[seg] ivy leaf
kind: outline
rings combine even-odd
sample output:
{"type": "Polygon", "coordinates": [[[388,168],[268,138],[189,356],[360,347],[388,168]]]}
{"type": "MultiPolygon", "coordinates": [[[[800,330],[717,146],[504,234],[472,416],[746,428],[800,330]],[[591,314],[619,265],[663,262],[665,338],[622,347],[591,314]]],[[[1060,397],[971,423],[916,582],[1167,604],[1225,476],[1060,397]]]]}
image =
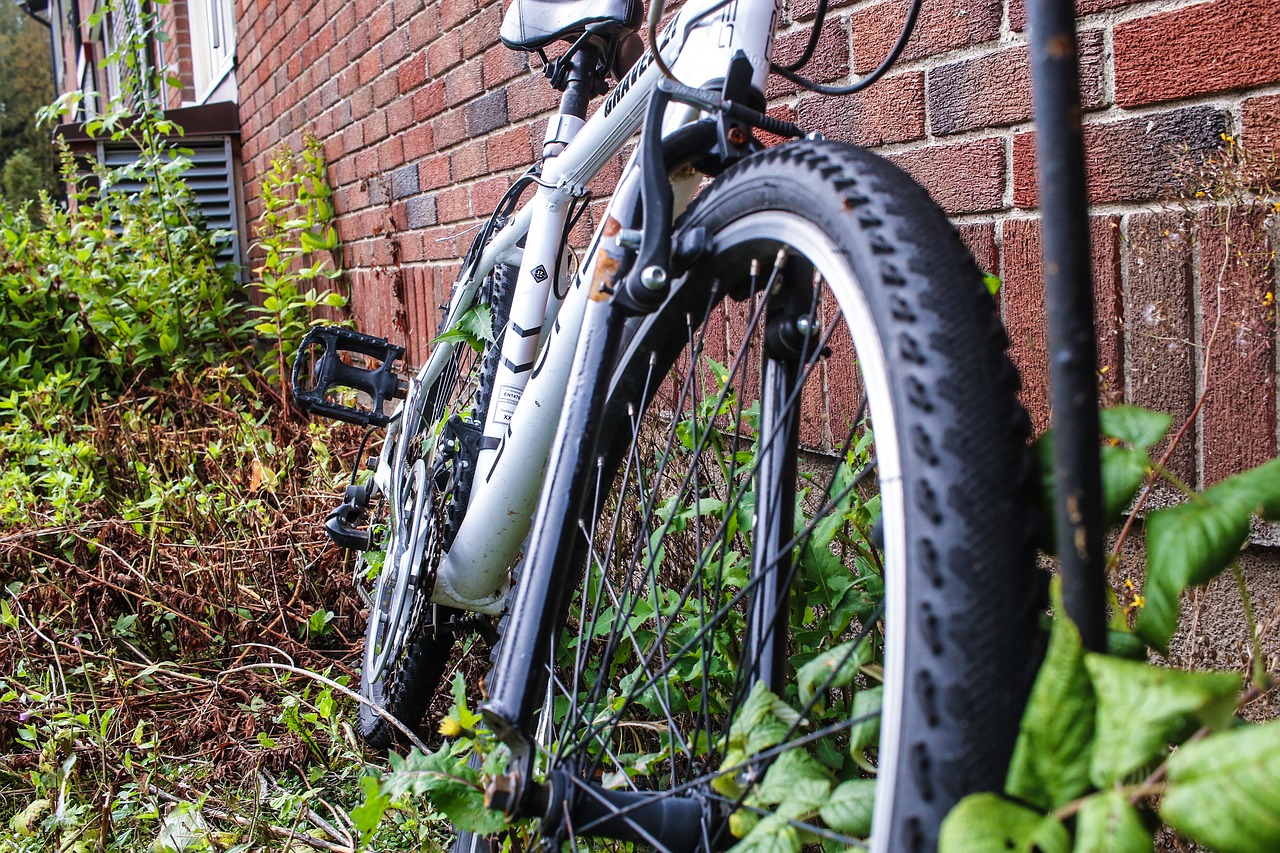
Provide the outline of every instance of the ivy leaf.
{"type": "Polygon", "coordinates": [[[883,700],[883,686],[877,686],[870,689],[860,691],[855,695],[850,719],[856,721],[849,729],[850,747],[850,754],[858,764],[865,767],[869,766],[864,755],[867,749],[878,746],[880,735],[881,711],[883,700]]]}
{"type": "Polygon", "coordinates": [[[1125,442],[1142,451],[1146,451],[1163,439],[1172,422],[1172,417],[1168,414],[1146,410],[1132,405],[1121,405],[1100,410],[1100,428],[1104,435],[1125,442]]]}
{"type": "Polygon", "coordinates": [[[789,749],[777,757],[767,771],[756,792],[757,797],[761,803],[770,804],[793,803],[798,809],[787,809],[789,816],[795,817],[802,813],[816,811],[819,805],[827,799],[832,786],[830,774],[819,762],[802,749],[789,749]]]}
{"type": "Polygon", "coordinates": [[[1280,720],[1262,725],[1250,726],[1210,736],[1198,742],[1183,746],[1168,762],[1168,786],[1159,806],[1160,816],[1177,830],[1221,853],[1263,853],[1280,849],[1280,720]]]}
{"type": "Polygon", "coordinates": [[[829,799],[820,807],[820,817],[833,830],[859,838],[867,838],[870,834],[872,817],[874,806],[876,782],[872,779],[852,779],[842,783],[832,791],[829,799]]]}
{"type": "Polygon", "coordinates": [[[353,809],[350,814],[355,828],[360,832],[362,839],[367,839],[380,823],[385,811],[390,807],[391,797],[381,792],[378,779],[374,776],[362,776],[359,781],[360,788],[364,795],[364,800],[361,805],[353,809]]]}
{"type": "Polygon", "coordinates": [[[757,822],[743,840],[733,847],[734,853],[798,853],[801,849],[801,841],[799,833],[785,818],[776,814],[772,814],[757,822]]]}
{"type": "Polygon", "coordinates": [[[1273,460],[1259,467],[1227,479],[1184,504],[1153,512],[1147,521],[1147,581],[1144,588],[1145,604],[1134,629],[1153,648],[1165,653],[1178,619],[1180,595],[1189,586],[1207,584],[1234,560],[1247,538],[1252,517],[1255,513],[1266,519],[1280,518],[1280,460],[1273,460]]]}
{"type": "Polygon", "coordinates": [[[1084,662],[1092,681],[1098,704],[1095,742],[1089,776],[1096,787],[1104,788],[1163,756],[1169,744],[1181,741],[1202,724],[1219,729],[1232,721],[1242,681],[1238,675],[1228,672],[1189,672],[1095,654],[1087,654],[1084,662]]]}
{"type": "Polygon", "coordinates": [[[725,771],[712,780],[712,786],[723,795],[736,798],[743,792],[736,778],[738,769],[748,761],[749,757],[778,744],[799,719],[798,713],[769,690],[762,681],[757,681],[747,699],[739,709],[730,727],[729,745],[721,765],[725,771]]]}
{"type": "Polygon", "coordinates": [[[810,701],[818,689],[837,689],[850,683],[862,666],[869,662],[873,651],[873,645],[868,638],[863,637],[839,645],[813,659],[798,670],[797,679],[800,701],[803,706],[810,701]]]}
{"type": "Polygon", "coordinates": [[[1106,445],[1099,450],[1102,475],[1104,524],[1109,527],[1118,522],[1145,481],[1152,463],[1146,451],[1118,446],[1106,445]]]}
{"type": "Polygon", "coordinates": [[[1151,853],[1154,846],[1153,837],[1144,824],[1141,816],[1124,793],[1114,790],[1097,794],[1086,799],[1077,818],[1076,839],[1073,853],[1151,853]]]}
{"type": "Polygon", "coordinates": [[[1046,853],[1069,853],[1072,841],[1066,829],[1055,819],[991,793],[967,796],[948,814],[941,827],[938,849],[940,853],[1029,853],[1036,850],[1046,853]]]}
{"type": "MultiPolygon", "coordinates": [[[[1089,775],[1090,752],[1093,741],[1096,702],[1091,682],[1084,666],[1084,653],[1079,631],[1067,617],[1059,615],[1053,623],[1048,651],[1032,690],[1020,729],[1006,784],[1006,792],[1044,809],[1056,808],[1080,796],[1090,788],[1089,775]]],[[[1056,610],[1061,613],[1061,602],[1055,600],[1056,610]]],[[[1055,599],[1059,598],[1055,584],[1055,599]]]]}

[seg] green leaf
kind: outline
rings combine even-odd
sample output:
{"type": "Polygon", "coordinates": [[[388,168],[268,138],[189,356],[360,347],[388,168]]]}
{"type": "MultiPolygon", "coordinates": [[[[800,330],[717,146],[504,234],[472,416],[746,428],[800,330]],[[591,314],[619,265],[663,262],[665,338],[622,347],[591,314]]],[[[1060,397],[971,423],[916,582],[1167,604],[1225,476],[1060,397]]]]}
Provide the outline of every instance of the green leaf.
{"type": "Polygon", "coordinates": [[[1117,446],[1108,445],[1101,448],[1100,453],[1104,508],[1104,524],[1109,527],[1118,522],[1145,481],[1152,463],[1146,451],[1117,446]]]}
{"type": "Polygon", "coordinates": [[[950,812],[942,824],[938,847],[939,853],[1029,853],[1037,849],[1043,853],[1068,853],[1072,841],[1065,828],[1055,819],[991,793],[967,796],[950,812]]]}
{"type": "Polygon", "coordinates": [[[350,814],[354,826],[361,834],[362,838],[366,839],[377,827],[391,803],[391,797],[381,792],[379,781],[376,776],[362,776],[359,781],[360,788],[364,795],[364,800],[361,805],[353,809],[350,814]]]}
{"type": "Polygon", "coordinates": [[[1190,672],[1089,653],[1084,659],[1098,700],[1096,737],[1090,769],[1090,778],[1096,787],[1103,788],[1163,757],[1169,744],[1180,742],[1202,724],[1217,729],[1231,723],[1242,682],[1240,676],[1229,672],[1190,672]]]}
{"type": "Polygon", "coordinates": [[[820,816],[827,826],[836,831],[860,838],[866,838],[870,835],[871,823],[874,806],[876,781],[872,779],[853,779],[842,783],[832,791],[829,799],[820,807],[820,816]]]}
{"type": "Polygon", "coordinates": [[[1221,853],[1263,853],[1280,849],[1280,720],[1262,725],[1244,727],[1228,732],[1215,734],[1181,748],[1168,762],[1168,786],[1159,806],[1160,816],[1177,830],[1221,853]]]}
{"type": "Polygon", "coordinates": [[[485,343],[496,341],[492,320],[492,316],[489,306],[482,304],[475,304],[462,314],[453,325],[430,342],[433,345],[446,342],[465,342],[477,351],[482,351],[485,343]]]}
{"type": "Polygon", "coordinates": [[[1146,451],[1163,439],[1172,422],[1172,417],[1167,414],[1147,410],[1131,405],[1121,405],[1100,410],[1100,428],[1104,435],[1125,442],[1142,451],[1146,451]]]}
{"type": "Polygon", "coordinates": [[[1152,512],[1147,522],[1147,580],[1144,590],[1145,603],[1134,629],[1150,646],[1164,653],[1176,627],[1181,593],[1188,587],[1208,583],[1233,561],[1246,540],[1254,513],[1270,519],[1280,516],[1280,459],[1227,479],[1184,504],[1152,512]]]}
{"type": "Polygon", "coordinates": [[[855,695],[850,720],[862,720],[852,725],[849,731],[851,757],[861,765],[866,766],[865,751],[870,748],[878,746],[880,735],[881,711],[883,700],[883,686],[877,686],[870,689],[860,691],[855,695]]]}
{"type": "MultiPolygon", "coordinates": [[[[1096,702],[1092,686],[1084,666],[1084,653],[1078,629],[1068,618],[1060,614],[1053,623],[1049,647],[1033,688],[1023,719],[1006,783],[1006,792],[1044,809],[1056,808],[1078,797],[1089,789],[1089,761],[1093,741],[1096,702]]],[[[1058,614],[1062,612],[1055,584],[1055,603],[1058,614]]]]}
{"type": "Polygon", "coordinates": [[[1117,789],[1097,794],[1086,799],[1077,818],[1076,841],[1072,853],[1151,853],[1154,846],[1153,837],[1144,824],[1141,816],[1129,800],[1127,795],[1117,789]]]}
{"type": "Polygon", "coordinates": [[[712,779],[712,786],[724,796],[737,797],[743,792],[737,778],[738,772],[751,756],[780,743],[799,718],[798,713],[769,690],[762,681],[757,681],[747,699],[739,709],[730,727],[729,742],[722,764],[724,772],[712,779]]]}
{"type": "Polygon", "coordinates": [[[850,683],[857,674],[860,668],[869,662],[874,649],[872,643],[864,637],[841,644],[815,658],[800,668],[797,674],[800,704],[805,705],[810,701],[818,689],[837,689],[850,683]]]}
{"type": "Polygon", "coordinates": [[[757,822],[745,838],[732,848],[735,853],[798,853],[801,849],[801,842],[799,832],[783,816],[772,814],[757,822]]]}
{"type": "Polygon", "coordinates": [[[767,804],[777,804],[795,800],[799,795],[810,811],[815,810],[827,798],[832,784],[829,771],[815,759],[802,749],[788,749],[776,758],[770,766],[755,793],[760,802],[767,804]]]}
{"type": "Polygon", "coordinates": [[[983,281],[990,295],[995,296],[1000,290],[1002,286],[1002,280],[997,276],[991,273],[983,273],[983,281]]]}

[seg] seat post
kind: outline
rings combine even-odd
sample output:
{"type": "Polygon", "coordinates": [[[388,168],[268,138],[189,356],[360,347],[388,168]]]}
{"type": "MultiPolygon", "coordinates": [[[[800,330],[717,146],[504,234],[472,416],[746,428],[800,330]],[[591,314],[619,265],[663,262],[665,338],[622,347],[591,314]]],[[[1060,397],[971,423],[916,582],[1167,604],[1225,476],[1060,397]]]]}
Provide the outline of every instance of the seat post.
{"type": "Polygon", "coordinates": [[[558,154],[584,124],[588,106],[592,98],[604,91],[605,66],[602,61],[603,51],[593,38],[584,38],[574,45],[568,54],[555,61],[560,66],[552,76],[553,86],[563,91],[558,114],[549,121],[544,141],[543,156],[548,157],[558,154]]]}

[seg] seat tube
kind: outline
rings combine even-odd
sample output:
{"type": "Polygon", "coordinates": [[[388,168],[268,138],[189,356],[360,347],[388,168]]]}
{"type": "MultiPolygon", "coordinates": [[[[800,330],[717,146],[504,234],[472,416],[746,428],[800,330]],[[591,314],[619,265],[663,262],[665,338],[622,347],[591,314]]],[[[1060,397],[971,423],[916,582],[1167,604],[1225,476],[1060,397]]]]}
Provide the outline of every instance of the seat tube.
{"type": "Polygon", "coordinates": [[[543,149],[546,166],[543,171],[543,182],[552,186],[540,186],[534,206],[507,327],[502,341],[500,362],[495,375],[492,398],[486,417],[477,470],[488,471],[494,463],[500,445],[510,428],[512,416],[534,369],[539,341],[545,340],[543,325],[552,313],[549,306],[565,288],[556,280],[556,273],[567,274],[567,269],[556,263],[561,251],[570,202],[553,188],[556,182],[555,158],[581,129],[594,85],[598,53],[594,45],[586,44],[574,54],[559,113],[548,122],[543,149]]]}

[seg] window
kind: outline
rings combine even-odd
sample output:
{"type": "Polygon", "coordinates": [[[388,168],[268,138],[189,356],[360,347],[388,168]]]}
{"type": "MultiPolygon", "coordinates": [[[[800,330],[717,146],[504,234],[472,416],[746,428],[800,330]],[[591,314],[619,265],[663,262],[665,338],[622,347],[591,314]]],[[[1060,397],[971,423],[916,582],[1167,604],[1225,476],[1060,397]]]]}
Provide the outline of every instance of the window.
{"type": "MultiPolygon", "coordinates": [[[[188,0],[188,9],[192,56],[192,78],[197,103],[205,103],[227,78],[234,64],[235,54],[235,31],[231,0],[188,0]]],[[[229,97],[218,97],[218,100],[235,100],[233,80],[229,97]]]]}

